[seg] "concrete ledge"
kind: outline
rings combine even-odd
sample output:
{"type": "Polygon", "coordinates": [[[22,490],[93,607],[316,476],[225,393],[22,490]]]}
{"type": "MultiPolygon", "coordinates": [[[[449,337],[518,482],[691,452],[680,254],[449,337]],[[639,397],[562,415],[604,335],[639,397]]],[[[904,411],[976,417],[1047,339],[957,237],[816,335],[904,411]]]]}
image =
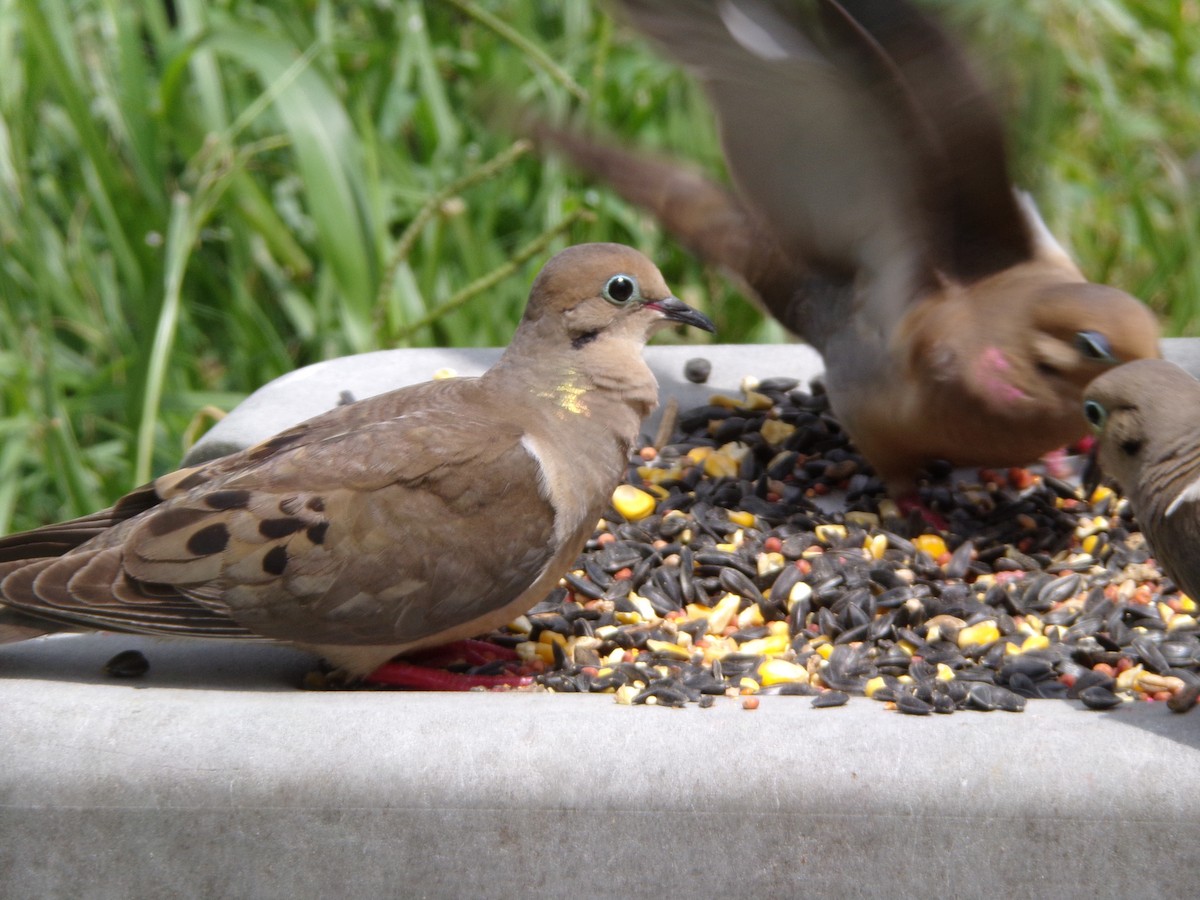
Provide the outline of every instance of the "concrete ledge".
{"type": "MultiPolygon", "coordinates": [[[[0,868],[4,897],[327,896],[700,896],[829,894],[835,896],[1193,896],[1200,881],[1200,799],[1191,778],[1200,765],[1200,719],[1147,703],[1098,714],[1068,702],[1031,701],[1023,714],[961,713],[945,718],[907,718],[859,697],[841,709],[812,710],[806,698],[766,696],[752,713],[723,698],[711,710],[620,707],[608,696],[301,692],[295,687],[312,659],[288,648],[89,635],[48,638],[0,648],[0,868]],[[153,667],[143,680],[117,683],[98,674],[108,657],[129,648],[143,648],[153,667]]],[[[810,376],[813,362],[790,347],[663,348],[650,351],[667,390],[680,385],[683,359],[702,354],[715,362],[713,380],[683,405],[735,387],[743,374],[810,376]]],[[[436,354],[416,361],[417,381],[442,365],[466,366],[436,354]]],[[[1167,342],[1168,355],[1187,364],[1194,343],[1167,342]]],[[[331,386],[360,392],[331,365],[331,386]]],[[[257,412],[248,419],[278,431],[257,412]]]]}
{"type": "MultiPolygon", "coordinates": [[[[766,697],[753,713],[724,698],[711,710],[619,707],[610,696],[278,692],[281,683],[260,673],[240,690],[87,684],[20,678],[4,681],[5,761],[0,815],[0,863],[7,897],[328,896],[755,896],[1192,896],[1200,877],[1200,799],[1189,775],[1200,761],[1198,721],[1150,703],[1098,714],[1065,702],[1034,701],[1023,714],[964,714],[932,719],[905,718],[859,697],[842,709],[814,710],[803,697],[766,697]]],[[[214,676],[200,667],[201,686],[214,676]]]]}

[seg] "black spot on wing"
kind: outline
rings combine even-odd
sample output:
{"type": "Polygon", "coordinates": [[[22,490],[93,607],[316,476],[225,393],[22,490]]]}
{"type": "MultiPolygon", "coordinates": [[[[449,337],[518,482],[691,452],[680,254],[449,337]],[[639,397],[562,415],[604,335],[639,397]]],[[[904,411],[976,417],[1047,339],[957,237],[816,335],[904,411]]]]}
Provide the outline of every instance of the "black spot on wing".
{"type": "Polygon", "coordinates": [[[276,576],[282,575],[286,567],[288,560],[288,556],[286,548],[281,545],[273,548],[264,555],[262,565],[265,573],[276,576]]]}
{"type": "Polygon", "coordinates": [[[306,534],[309,540],[315,545],[323,544],[329,525],[329,521],[322,521],[311,526],[307,529],[306,534]]]}
{"type": "Polygon", "coordinates": [[[304,524],[299,518],[288,517],[282,518],[263,519],[259,524],[259,531],[262,536],[269,539],[279,539],[293,534],[302,528],[304,524]]]}
{"type": "Polygon", "coordinates": [[[277,435],[255,446],[248,451],[247,456],[248,461],[259,461],[273,455],[279,451],[302,441],[307,435],[307,431],[301,428],[295,428],[277,435]]]}
{"type": "Polygon", "coordinates": [[[208,494],[203,498],[204,502],[209,508],[220,511],[246,508],[250,500],[250,492],[246,490],[219,490],[208,494]]]}
{"type": "Polygon", "coordinates": [[[195,531],[188,539],[186,547],[189,552],[197,556],[204,556],[218,553],[224,550],[230,540],[230,534],[225,524],[217,522],[195,531]]]}

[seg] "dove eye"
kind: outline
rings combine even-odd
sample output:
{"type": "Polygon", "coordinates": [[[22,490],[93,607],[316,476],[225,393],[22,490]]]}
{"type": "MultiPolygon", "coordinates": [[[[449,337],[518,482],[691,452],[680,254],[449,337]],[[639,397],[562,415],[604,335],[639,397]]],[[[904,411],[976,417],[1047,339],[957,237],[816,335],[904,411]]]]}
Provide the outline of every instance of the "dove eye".
{"type": "Polygon", "coordinates": [[[1084,358],[1102,362],[1112,363],[1117,361],[1110,342],[1106,336],[1098,332],[1092,331],[1081,331],[1076,333],[1073,344],[1075,348],[1084,358]]]}
{"type": "Polygon", "coordinates": [[[1094,429],[1098,430],[1102,429],[1107,419],[1107,412],[1102,404],[1094,400],[1089,400],[1084,403],[1083,408],[1084,416],[1094,429]]]}
{"type": "Polygon", "coordinates": [[[637,281],[631,276],[619,274],[611,277],[604,286],[602,293],[606,300],[617,305],[624,305],[639,295],[637,281]]]}

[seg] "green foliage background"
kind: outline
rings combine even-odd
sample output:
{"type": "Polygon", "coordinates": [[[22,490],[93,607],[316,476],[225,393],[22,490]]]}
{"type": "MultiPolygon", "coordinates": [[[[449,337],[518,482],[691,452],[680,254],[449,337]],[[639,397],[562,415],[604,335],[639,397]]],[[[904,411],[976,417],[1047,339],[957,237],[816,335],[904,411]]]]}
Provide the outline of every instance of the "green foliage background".
{"type": "MultiPolygon", "coordinates": [[[[678,293],[712,313],[727,343],[786,339],[729,286],[662,238],[644,216],[550,160],[538,160],[495,124],[494,108],[513,101],[720,169],[720,158],[704,101],[683,75],[586,0],[407,0],[355,3],[228,0],[0,0],[0,533],[88,512],[176,463],[188,438],[207,423],[204,408],[228,409],[263,382],[298,366],[334,356],[396,345],[503,345],[520,315],[529,281],[545,257],[569,243],[610,239],[635,244],[658,260],[678,293]]],[[[937,5],[969,38],[1010,112],[1018,182],[1035,190],[1051,228],[1070,245],[1091,277],[1120,285],[1151,303],[1172,333],[1195,333],[1200,326],[1197,180],[1200,176],[1200,4],[1191,0],[942,0],[937,5]]]]}

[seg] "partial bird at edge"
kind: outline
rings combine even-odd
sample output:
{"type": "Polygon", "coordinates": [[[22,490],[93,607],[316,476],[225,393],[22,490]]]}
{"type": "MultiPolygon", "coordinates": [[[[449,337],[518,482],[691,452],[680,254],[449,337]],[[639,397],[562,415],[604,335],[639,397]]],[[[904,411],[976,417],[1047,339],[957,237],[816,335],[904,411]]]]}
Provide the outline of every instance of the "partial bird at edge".
{"type": "Polygon", "coordinates": [[[1042,222],[1031,200],[1011,188],[1001,117],[963,55],[939,25],[908,2],[715,0],[616,0],[617,12],[687,68],[705,89],[717,119],[732,190],[690,167],[540,123],[530,126],[536,139],[652,213],[684,246],[743,281],[776,318],[823,353],[832,409],[894,496],[908,495],[921,468],[936,458],[964,465],[1022,465],[1085,435],[1081,391],[1092,378],[1122,361],[1159,355],[1157,321],[1147,306],[1119,289],[1088,282],[1042,222]]]}

